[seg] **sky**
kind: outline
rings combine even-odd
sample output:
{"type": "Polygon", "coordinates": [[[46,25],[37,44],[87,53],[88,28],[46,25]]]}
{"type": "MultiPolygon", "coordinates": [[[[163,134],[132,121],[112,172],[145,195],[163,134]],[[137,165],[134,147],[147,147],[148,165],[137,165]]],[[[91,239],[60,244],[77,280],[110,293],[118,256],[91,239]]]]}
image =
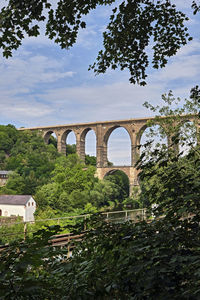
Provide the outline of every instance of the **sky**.
{"type": "MultiPolygon", "coordinates": [[[[126,119],[153,116],[142,104],[147,100],[154,105],[162,103],[161,94],[166,93],[171,89],[176,97],[188,98],[191,87],[198,85],[200,76],[200,34],[198,30],[200,23],[200,16],[192,16],[189,8],[192,1],[174,0],[178,7],[190,15],[190,21],[188,22],[189,32],[193,37],[193,41],[181,49],[169,62],[166,68],[159,70],[148,69],[147,86],[143,87],[129,83],[129,76],[128,71],[108,70],[106,74],[96,76],[92,71],[88,71],[88,66],[94,62],[99,50],[102,50],[102,33],[109,19],[109,14],[112,7],[100,7],[87,16],[87,28],[80,32],[76,44],[69,50],[62,50],[55,44],[43,35],[37,38],[25,38],[22,46],[13,53],[13,57],[8,59],[3,58],[0,50],[0,124],[5,125],[9,123],[19,127],[30,127],[100,121],[126,119]]],[[[108,142],[108,159],[118,165],[129,164],[130,160],[130,141],[126,129],[120,128],[112,133],[108,142]]],[[[95,156],[95,135],[91,130],[86,136],[86,152],[95,156]]],[[[75,138],[71,132],[66,143],[75,143],[75,138]]],[[[0,8],[4,5],[1,1],[0,8]]]]}

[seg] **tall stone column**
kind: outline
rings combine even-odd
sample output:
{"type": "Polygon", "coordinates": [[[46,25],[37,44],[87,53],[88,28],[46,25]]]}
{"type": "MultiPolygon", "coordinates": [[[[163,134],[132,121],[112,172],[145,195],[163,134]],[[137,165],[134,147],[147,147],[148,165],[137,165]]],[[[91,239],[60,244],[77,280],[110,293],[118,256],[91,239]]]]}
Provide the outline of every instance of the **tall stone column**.
{"type": "Polygon", "coordinates": [[[76,133],[76,152],[77,154],[84,163],[85,161],[85,138],[82,138],[80,134],[78,133],[76,133]]]}
{"type": "Polygon", "coordinates": [[[168,149],[172,149],[177,155],[179,152],[179,143],[174,144],[174,143],[172,138],[173,137],[168,135],[167,137],[168,149]]]}
{"type": "Polygon", "coordinates": [[[136,132],[134,132],[132,133],[131,142],[131,166],[134,166],[137,161],[138,160],[140,155],[140,151],[137,146],[138,146],[137,143],[137,136],[136,132]]]}
{"type": "Polygon", "coordinates": [[[138,179],[139,169],[138,171],[135,167],[131,167],[130,169],[129,182],[129,196],[132,196],[133,192],[133,189],[136,185],[138,188],[139,184],[138,179]]]}
{"type": "Polygon", "coordinates": [[[96,154],[97,164],[97,168],[100,168],[104,166],[104,147],[103,143],[104,144],[102,132],[102,125],[100,124],[97,125],[96,136],[96,154]]]}
{"type": "Polygon", "coordinates": [[[103,147],[102,152],[103,150],[103,166],[106,167],[108,166],[108,159],[107,148],[107,144],[104,144],[103,147]]]}
{"type": "Polygon", "coordinates": [[[66,142],[63,140],[61,135],[59,133],[57,136],[57,148],[58,152],[63,154],[66,155],[66,142]]]}

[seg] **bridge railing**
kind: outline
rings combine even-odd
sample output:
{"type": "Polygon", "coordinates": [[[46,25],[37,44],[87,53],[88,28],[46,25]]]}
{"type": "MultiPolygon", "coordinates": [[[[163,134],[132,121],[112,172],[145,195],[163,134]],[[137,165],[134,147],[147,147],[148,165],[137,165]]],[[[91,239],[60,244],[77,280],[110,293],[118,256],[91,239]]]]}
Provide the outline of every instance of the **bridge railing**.
{"type": "MultiPolygon", "coordinates": [[[[37,219],[33,222],[34,221],[8,223],[4,224],[0,224],[0,244],[5,244],[17,239],[19,240],[26,239],[27,235],[31,236],[35,232],[36,232],[40,229],[45,228],[45,226],[56,225],[65,226],[71,224],[75,224],[79,221],[85,220],[91,216],[91,214],[80,215],[63,217],[53,218],[41,219],[37,219]]],[[[130,210],[120,211],[104,212],[100,214],[104,217],[106,222],[121,223],[128,221],[135,222],[146,219],[146,208],[142,209],[130,210]]],[[[65,229],[62,233],[68,234],[70,232],[65,229]]]]}
{"type": "Polygon", "coordinates": [[[146,209],[144,208],[142,209],[130,210],[120,211],[116,211],[103,213],[103,216],[104,214],[106,220],[112,222],[116,223],[120,223],[128,221],[137,222],[145,219],[146,217],[146,209]]]}

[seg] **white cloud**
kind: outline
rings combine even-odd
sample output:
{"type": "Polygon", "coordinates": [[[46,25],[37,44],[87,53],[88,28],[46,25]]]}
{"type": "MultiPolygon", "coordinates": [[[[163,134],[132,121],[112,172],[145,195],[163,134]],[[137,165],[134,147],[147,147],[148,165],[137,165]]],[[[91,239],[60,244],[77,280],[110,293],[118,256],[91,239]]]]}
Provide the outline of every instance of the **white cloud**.
{"type": "Polygon", "coordinates": [[[172,63],[166,66],[166,68],[159,72],[159,80],[172,80],[170,81],[177,79],[181,80],[182,79],[189,79],[193,77],[197,77],[199,75],[200,71],[200,55],[192,55],[191,57],[187,57],[187,60],[183,59],[185,58],[180,58],[179,60],[172,63]]]}
{"type": "MultiPolygon", "coordinates": [[[[168,66],[164,69],[156,71],[149,70],[148,84],[145,88],[129,84],[127,72],[113,71],[109,70],[106,74],[95,78],[93,73],[87,74],[87,61],[97,56],[97,48],[102,48],[101,41],[101,34],[110,14],[110,7],[106,6],[99,9],[86,17],[87,23],[87,29],[80,32],[76,46],[70,51],[63,51],[44,35],[44,25],[42,25],[42,35],[36,38],[25,38],[22,47],[14,53],[13,58],[6,60],[0,57],[0,88],[1,92],[0,105],[0,118],[3,122],[25,127],[73,123],[146,117],[152,114],[141,105],[148,100],[154,105],[161,103],[161,94],[172,88],[176,96],[186,97],[190,88],[197,82],[200,75],[200,41],[196,39],[181,49],[176,56],[170,59],[168,66]]],[[[109,157],[110,161],[117,159],[123,164],[124,160],[129,161],[129,148],[125,147],[125,141],[121,134],[109,145],[109,157]]],[[[179,8],[188,10],[192,1],[174,0],[179,8]]],[[[88,140],[88,151],[92,154],[91,144],[94,143],[94,137],[88,140]]],[[[197,20],[193,18],[189,25],[193,25],[197,20]]]]}
{"type": "Polygon", "coordinates": [[[70,88],[65,88],[49,90],[42,95],[43,100],[47,100],[56,111],[60,110],[59,117],[56,124],[63,122],[78,122],[97,121],[115,119],[131,118],[144,116],[150,114],[141,106],[145,100],[149,100],[153,98],[158,98],[159,90],[161,95],[162,90],[162,86],[157,85],[153,85],[150,87],[140,87],[131,85],[127,82],[116,82],[116,83],[98,86],[77,86],[70,88]]]}
{"type": "Polygon", "coordinates": [[[97,29],[95,25],[92,26],[87,26],[86,29],[81,29],[78,34],[76,45],[76,47],[78,46],[83,47],[87,49],[92,49],[94,46],[94,39],[96,44],[97,42],[97,38],[99,38],[98,31],[98,26],[97,29]]]}
{"type": "Polygon", "coordinates": [[[9,98],[2,94],[0,104],[0,114],[3,118],[7,118],[10,120],[15,120],[15,122],[24,123],[28,124],[29,122],[28,120],[36,119],[41,120],[41,118],[48,114],[53,113],[52,108],[47,105],[41,103],[37,103],[34,98],[29,96],[27,100],[18,98],[17,97],[13,99],[9,96],[9,98]]]}
{"type": "Polygon", "coordinates": [[[197,39],[195,39],[193,40],[186,45],[184,46],[177,52],[176,57],[177,58],[181,57],[185,57],[185,56],[193,54],[195,52],[199,52],[200,50],[200,41],[197,39]]]}
{"type": "Polygon", "coordinates": [[[172,2],[176,5],[178,9],[190,9],[192,4],[193,0],[185,0],[187,1],[183,0],[173,0],[172,2]]]}
{"type": "Polygon", "coordinates": [[[183,47],[178,51],[177,55],[171,58],[165,68],[158,70],[152,72],[154,73],[150,75],[151,81],[156,82],[162,83],[166,86],[170,86],[170,85],[174,87],[174,84],[179,90],[184,84],[184,87],[189,85],[189,84],[197,82],[200,75],[200,42],[196,39],[184,47],[183,47]]]}
{"type": "Polygon", "coordinates": [[[25,55],[18,55],[15,57],[8,60],[4,59],[1,60],[2,62],[0,66],[0,73],[4,75],[0,77],[0,87],[1,91],[9,91],[9,93],[13,95],[21,93],[26,93],[31,92],[32,89],[36,87],[41,83],[54,83],[60,79],[64,78],[71,77],[76,73],[72,71],[63,71],[62,68],[63,68],[62,63],[54,59],[41,55],[30,55],[29,52],[25,52],[25,55]]]}

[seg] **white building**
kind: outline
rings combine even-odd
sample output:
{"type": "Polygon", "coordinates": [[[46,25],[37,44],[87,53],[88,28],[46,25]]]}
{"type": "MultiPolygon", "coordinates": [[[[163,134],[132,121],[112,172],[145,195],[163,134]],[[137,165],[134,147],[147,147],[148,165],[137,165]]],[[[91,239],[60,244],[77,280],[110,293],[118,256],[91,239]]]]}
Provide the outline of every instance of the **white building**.
{"type": "Polygon", "coordinates": [[[24,221],[34,221],[34,213],[36,209],[36,203],[34,199],[33,199],[31,195],[0,195],[0,216],[22,216],[24,221]]]}
{"type": "Polygon", "coordinates": [[[2,186],[6,185],[9,175],[13,172],[12,171],[2,170],[0,170],[0,186],[2,186]]]}

